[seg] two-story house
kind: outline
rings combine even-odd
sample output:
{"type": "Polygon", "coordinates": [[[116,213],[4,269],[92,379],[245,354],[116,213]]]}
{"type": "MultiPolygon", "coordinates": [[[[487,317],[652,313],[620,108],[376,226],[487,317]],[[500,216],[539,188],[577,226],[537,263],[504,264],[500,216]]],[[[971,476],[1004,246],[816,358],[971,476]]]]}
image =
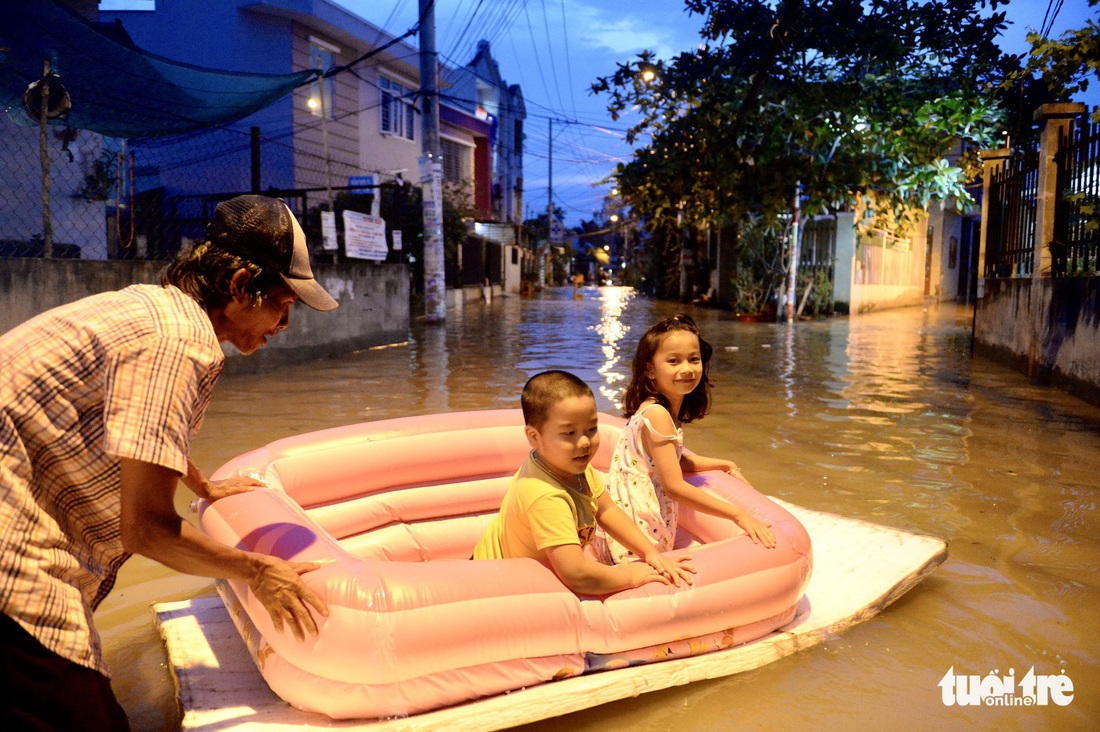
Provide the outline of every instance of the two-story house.
{"type": "MultiPolygon", "coordinates": [[[[279,74],[313,68],[323,73],[265,109],[238,122],[187,136],[143,142],[146,151],[157,147],[157,155],[146,155],[135,171],[137,189],[162,191],[165,197],[258,189],[363,190],[388,181],[417,182],[422,136],[419,108],[419,56],[414,33],[400,39],[328,0],[162,0],[146,11],[101,11],[101,21],[119,20],[138,47],[175,60],[230,70],[279,74]]],[[[522,95],[517,87],[505,87],[485,45],[471,65],[459,71],[441,70],[440,135],[446,181],[464,187],[476,206],[478,221],[509,225],[518,224],[522,186],[522,95]]]]}

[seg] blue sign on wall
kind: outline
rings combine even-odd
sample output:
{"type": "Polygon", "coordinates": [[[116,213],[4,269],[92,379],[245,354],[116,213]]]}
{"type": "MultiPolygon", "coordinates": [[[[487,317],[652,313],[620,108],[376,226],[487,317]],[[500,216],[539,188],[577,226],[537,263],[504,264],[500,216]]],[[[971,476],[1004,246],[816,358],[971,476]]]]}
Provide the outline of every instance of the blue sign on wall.
{"type": "Polygon", "coordinates": [[[370,194],[374,192],[374,180],[371,174],[366,176],[348,176],[348,193],[353,194],[370,194]]]}

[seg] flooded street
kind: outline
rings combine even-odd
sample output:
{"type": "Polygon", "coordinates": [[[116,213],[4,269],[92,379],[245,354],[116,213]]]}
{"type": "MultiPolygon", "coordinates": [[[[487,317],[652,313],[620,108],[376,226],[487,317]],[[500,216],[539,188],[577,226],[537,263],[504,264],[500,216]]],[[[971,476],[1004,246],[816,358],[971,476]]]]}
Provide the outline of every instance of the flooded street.
{"type": "MultiPolygon", "coordinates": [[[[738,324],[728,312],[691,309],[703,335],[715,346],[713,411],[685,429],[685,446],[703,454],[734,459],[759,491],[807,507],[941,537],[949,541],[949,559],[927,579],[882,613],[828,641],[752,672],[658,692],[531,725],[528,732],[657,730],[808,729],[1093,730],[1100,713],[1096,674],[1100,659],[1100,514],[1100,410],[1057,390],[1031,387],[1022,374],[970,356],[971,309],[942,305],[794,325],[738,324]],[[1075,686],[1068,706],[945,706],[938,683],[952,667],[956,675],[1023,677],[1032,666],[1036,675],[1066,675],[1075,686]]],[[[444,327],[414,326],[408,343],[257,375],[227,375],[220,381],[192,457],[207,474],[232,457],[284,436],[355,422],[435,412],[514,407],[526,378],[549,367],[569,369],[593,386],[601,410],[616,413],[637,340],[649,324],[682,308],[672,303],[656,303],[621,288],[589,288],[575,301],[571,289],[550,291],[535,299],[513,297],[449,313],[444,327]]],[[[117,693],[138,732],[177,728],[174,689],[149,604],[212,593],[210,580],[182,576],[140,557],[130,561],[97,615],[117,693]]],[[[177,505],[184,512],[192,496],[181,485],[177,505]]]]}

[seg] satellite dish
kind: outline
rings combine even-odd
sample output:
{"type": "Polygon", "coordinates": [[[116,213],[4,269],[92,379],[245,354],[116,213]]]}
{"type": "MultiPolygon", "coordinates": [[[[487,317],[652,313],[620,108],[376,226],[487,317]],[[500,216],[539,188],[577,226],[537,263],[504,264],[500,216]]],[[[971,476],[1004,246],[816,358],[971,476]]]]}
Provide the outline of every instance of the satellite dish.
{"type": "Polygon", "coordinates": [[[48,90],[48,108],[46,112],[47,119],[56,119],[65,115],[71,110],[72,105],[70,97],[64,87],[60,82],[58,76],[52,73],[47,73],[44,77],[31,83],[28,87],[23,96],[24,109],[31,118],[37,120],[42,117],[42,108],[43,84],[48,90]]]}

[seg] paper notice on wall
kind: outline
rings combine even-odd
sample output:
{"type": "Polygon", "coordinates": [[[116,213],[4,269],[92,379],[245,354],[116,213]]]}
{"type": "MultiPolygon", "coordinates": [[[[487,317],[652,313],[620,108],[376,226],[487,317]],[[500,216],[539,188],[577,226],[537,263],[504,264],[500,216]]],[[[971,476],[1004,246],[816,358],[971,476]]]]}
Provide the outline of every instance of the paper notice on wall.
{"type": "Polygon", "coordinates": [[[380,261],[385,260],[388,254],[385,233],[385,221],[380,218],[370,216],[352,211],[343,211],[345,251],[347,257],[352,258],[380,261]]]}
{"type": "Polygon", "coordinates": [[[325,251],[336,251],[338,247],[337,233],[335,212],[329,211],[321,211],[322,249],[325,251]]]}
{"type": "Polygon", "coordinates": [[[401,251],[403,243],[403,232],[400,230],[396,230],[392,232],[392,249],[395,251],[401,251]]]}

